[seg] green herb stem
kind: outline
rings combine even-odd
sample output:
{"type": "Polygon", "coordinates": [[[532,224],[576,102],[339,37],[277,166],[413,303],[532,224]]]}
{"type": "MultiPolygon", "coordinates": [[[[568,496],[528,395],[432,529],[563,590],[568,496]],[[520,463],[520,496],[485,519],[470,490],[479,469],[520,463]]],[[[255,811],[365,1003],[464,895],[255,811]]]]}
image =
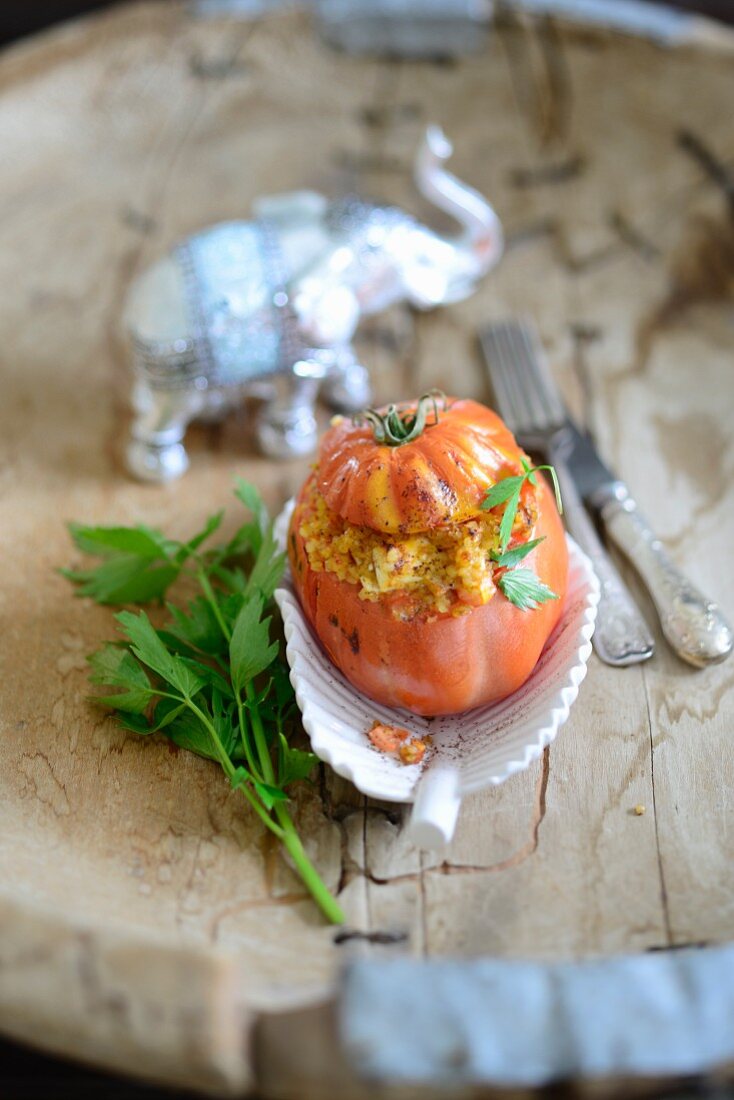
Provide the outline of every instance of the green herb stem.
{"type": "Polygon", "coordinates": [[[204,569],[199,569],[196,574],[198,580],[220,628],[228,644],[231,640],[231,632],[222,615],[216,595],[212,587],[207,574],[204,569]]]}
{"type": "Polygon", "coordinates": [[[236,770],[222,743],[220,738],[213,724],[208,717],[192,700],[187,698],[185,702],[187,706],[207,730],[218,758],[223,769],[230,780],[234,777],[236,770]]]}
{"type": "Polygon", "coordinates": [[[265,736],[261,718],[256,702],[256,693],[252,682],[248,682],[246,689],[246,697],[249,704],[253,734],[262,769],[263,778],[267,784],[275,783],[275,775],[272,761],[265,736]]]}
{"type": "Polygon", "coordinates": [[[344,912],[317,872],[307,855],[290,816],[282,804],[276,804],[275,811],[283,830],[282,843],[291,856],[301,878],[324,915],[333,924],[343,924],[345,920],[344,912]]]}
{"type": "MultiPolygon", "coordinates": [[[[207,730],[209,734],[221,765],[230,782],[235,775],[236,770],[229,757],[214,726],[209,720],[207,715],[190,699],[185,699],[186,704],[189,708],[198,718],[207,730]]],[[[276,824],[254,794],[245,786],[238,787],[266,826],[280,839],[284,840],[284,830],[276,824]]]]}
{"type": "Polygon", "coordinates": [[[237,696],[237,702],[238,720],[241,742],[247,761],[249,769],[255,778],[260,778],[258,772],[258,766],[253,755],[250,740],[247,734],[247,722],[244,705],[240,696],[237,696]]]}
{"type": "Polygon", "coordinates": [[[285,835],[283,831],[272,819],[262,804],[246,785],[238,787],[266,826],[283,842],[285,841],[285,835]]]}
{"type": "MultiPolygon", "coordinates": [[[[276,803],[273,809],[280,825],[275,823],[270,815],[247,787],[242,785],[241,790],[268,828],[278,836],[287,850],[302,881],[326,918],[333,923],[343,923],[345,919],[344,912],[309,859],[289,813],[282,804],[276,803]]],[[[275,783],[275,773],[257,703],[254,685],[251,681],[246,684],[245,694],[249,707],[251,728],[260,764],[260,770],[264,781],[269,784],[275,783]]],[[[202,569],[196,574],[205,596],[210,604],[224,636],[229,643],[231,639],[231,633],[224,620],[213,589],[206,573],[202,569]]],[[[251,773],[258,778],[258,768],[254,759],[247,734],[247,722],[241,695],[237,693],[238,720],[243,747],[251,773]]],[[[221,744],[215,734],[216,742],[221,744]]]]}

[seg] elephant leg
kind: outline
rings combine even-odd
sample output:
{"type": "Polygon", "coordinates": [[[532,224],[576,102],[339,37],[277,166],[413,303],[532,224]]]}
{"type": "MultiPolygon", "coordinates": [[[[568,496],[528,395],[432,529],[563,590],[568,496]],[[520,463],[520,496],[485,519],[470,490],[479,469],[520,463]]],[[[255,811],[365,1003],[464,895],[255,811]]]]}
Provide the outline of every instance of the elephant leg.
{"type": "Polygon", "coordinates": [[[131,474],[140,480],[159,483],[173,480],[181,476],[188,468],[188,458],[182,442],[188,424],[206,405],[206,395],[184,391],[165,391],[152,389],[144,380],[138,380],[133,390],[133,405],[135,413],[127,453],[127,465],[131,474]]]}
{"type": "Polygon", "coordinates": [[[223,388],[209,387],[206,391],[205,399],[195,411],[196,420],[206,425],[214,425],[220,423],[238,402],[242,400],[244,395],[240,392],[223,388]]]}
{"type": "Polygon", "coordinates": [[[257,422],[257,437],[260,448],[266,455],[277,458],[288,458],[308,454],[315,450],[318,434],[314,408],[319,384],[318,379],[311,377],[302,377],[290,373],[279,375],[273,379],[274,394],[261,408],[257,422]]]}
{"type": "Polygon", "coordinates": [[[340,356],[335,365],[330,368],[321,392],[324,399],[335,411],[346,413],[355,413],[368,407],[372,399],[370,379],[367,369],[356,360],[350,350],[340,356]]]}

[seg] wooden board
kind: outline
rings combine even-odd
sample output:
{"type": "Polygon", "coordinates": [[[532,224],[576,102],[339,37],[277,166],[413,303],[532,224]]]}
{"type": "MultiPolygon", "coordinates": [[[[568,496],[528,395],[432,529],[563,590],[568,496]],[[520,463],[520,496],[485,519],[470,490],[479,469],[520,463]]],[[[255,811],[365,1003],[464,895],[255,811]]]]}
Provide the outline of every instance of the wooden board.
{"type": "Polygon", "coordinates": [[[734,930],[733,663],[699,673],[680,665],[662,643],[649,666],[619,671],[593,660],[578,703],[559,740],[530,771],[467,802],[447,861],[421,857],[401,839],[402,810],[370,803],[324,768],[316,788],[300,794],[298,815],[308,846],[362,938],[338,945],[283,861],[215,769],[197,758],[125,735],[86,703],[85,655],[110,633],[110,613],[73,598],[57,570],[73,561],[64,522],[146,522],[183,535],[228,501],[235,473],[256,481],[276,508],[303,479],[306,462],[274,464],[254,454],[245,409],[215,428],[191,431],[192,470],[172,488],[150,488],[129,482],[120,463],[127,425],[127,361],[117,328],[124,294],[134,275],[184,233],[216,220],[246,214],[255,196],[307,185],[333,194],[354,186],[428,214],[410,188],[410,159],[424,123],[438,120],[456,143],[455,171],[491,197],[507,226],[508,255],[471,300],[419,318],[398,308],[367,323],[359,343],[381,399],[407,397],[434,385],[482,399],[490,398],[474,337],[479,324],[519,312],[535,313],[564,391],[689,575],[734,614],[734,440],[734,308],[734,220],[724,198],[679,135],[683,127],[732,167],[730,59],[542,24],[502,23],[482,54],[454,63],[406,63],[341,57],[317,42],[303,14],[281,14],[257,22],[197,21],[176,3],[119,7],[8,50],[0,60],[2,363],[0,498],[2,681],[0,752],[0,1027],[11,1035],[110,1065],[213,1088],[243,1088],[251,1071],[242,1035],[252,1011],[295,1008],[325,995],[349,950],[568,958],[727,940],[734,930]]]}

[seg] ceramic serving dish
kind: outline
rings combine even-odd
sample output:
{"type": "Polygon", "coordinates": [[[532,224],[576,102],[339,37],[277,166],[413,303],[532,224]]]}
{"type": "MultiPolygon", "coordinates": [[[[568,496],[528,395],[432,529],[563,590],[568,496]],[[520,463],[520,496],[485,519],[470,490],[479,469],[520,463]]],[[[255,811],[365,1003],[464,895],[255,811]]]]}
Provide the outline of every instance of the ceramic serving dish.
{"type": "MultiPolygon", "coordinates": [[[[383,800],[415,804],[408,830],[417,846],[440,851],[451,839],[463,796],[502,782],[537,759],[565,722],[586,673],[599,595],[598,583],[588,558],[569,536],[569,583],[562,616],[546,646],[530,679],[515,693],[502,701],[461,714],[430,719],[379,704],[357,691],[326,656],[302,612],[287,571],[275,596],[283,619],[291,677],[304,725],[315,753],[366,795],[383,800]],[[406,728],[417,736],[430,735],[430,748],[421,764],[406,766],[395,757],[376,751],[366,734],[376,720],[406,728]]],[[[289,502],[276,523],[276,533],[283,547],[294,502],[289,502]]]]}

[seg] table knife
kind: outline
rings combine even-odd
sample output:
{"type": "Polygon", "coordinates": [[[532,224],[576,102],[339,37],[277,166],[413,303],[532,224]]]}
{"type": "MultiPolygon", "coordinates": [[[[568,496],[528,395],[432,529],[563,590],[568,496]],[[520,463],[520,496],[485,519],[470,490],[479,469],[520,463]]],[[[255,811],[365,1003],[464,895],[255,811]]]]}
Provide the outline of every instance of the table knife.
{"type": "MultiPolygon", "coordinates": [[[[577,496],[602,523],[611,540],[633,564],[653,599],[667,641],[681,658],[697,668],[726,659],[733,646],[732,630],[716,603],[704,596],[677,568],[639,510],[626,485],[603,462],[590,438],[580,432],[564,405],[546,363],[534,326],[526,321],[511,321],[489,326],[480,336],[502,415],[527,449],[541,448],[552,463],[566,473],[567,512],[576,514],[573,505],[577,496]]],[[[651,653],[633,645],[630,659],[615,659],[615,637],[624,638],[618,624],[629,620],[631,599],[611,564],[598,554],[600,545],[590,525],[577,514],[574,535],[591,556],[603,588],[596,628],[603,646],[611,645],[611,663],[620,664],[643,659],[651,653]]]]}

